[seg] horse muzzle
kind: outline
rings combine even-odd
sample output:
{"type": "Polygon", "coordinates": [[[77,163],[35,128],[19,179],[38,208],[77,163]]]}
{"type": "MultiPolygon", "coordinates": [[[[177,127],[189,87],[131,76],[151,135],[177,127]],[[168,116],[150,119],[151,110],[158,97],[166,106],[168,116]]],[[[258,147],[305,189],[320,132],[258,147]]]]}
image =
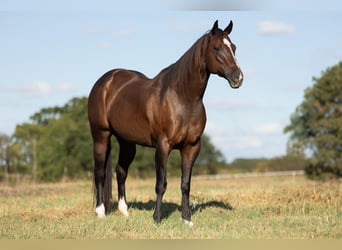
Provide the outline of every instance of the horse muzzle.
{"type": "Polygon", "coordinates": [[[228,81],[231,87],[235,89],[239,88],[242,84],[243,80],[243,74],[241,70],[236,70],[231,73],[226,75],[226,77],[225,77],[228,81]]]}

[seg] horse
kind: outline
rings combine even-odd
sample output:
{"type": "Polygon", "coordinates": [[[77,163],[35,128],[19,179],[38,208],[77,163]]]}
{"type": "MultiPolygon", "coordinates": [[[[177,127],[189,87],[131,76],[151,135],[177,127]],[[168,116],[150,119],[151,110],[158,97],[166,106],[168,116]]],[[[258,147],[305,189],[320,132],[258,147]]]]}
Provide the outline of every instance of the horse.
{"type": "Polygon", "coordinates": [[[153,218],[156,223],[161,223],[161,213],[162,199],[167,187],[167,174],[166,170],[168,157],[172,150],[179,150],[181,157],[181,198],[182,217],[189,226],[193,225],[189,202],[192,168],[201,148],[201,139],[206,123],[206,115],[203,98],[210,75],[215,74],[227,80],[233,89],[239,88],[243,80],[243,74],[235,56],[236,47],[229,37],[233,27],[232,20],[224,30],[220,29],[216,20],[212,28],[196,41],[188,51],[177,61],[161,71],[152,79],[139,72],[120,68],[111,70],[106,73],[97,80],[90,92],[88,100],[88,117],[93,143],[94,173],[96,204],[95,213],[100,219],[111,211],[112,201],[112,179],[111,148],[110,137],[115,136],[119,145],[119,155],[116,167],[116,174],[118,194],[118,209],[123,215],[129,216],[126,198],[125,184],[129,167],[135,156],[137,144],[142,146],[155,148],[155,160],[156,182],[155,186],[156,200],[153,218]]]}

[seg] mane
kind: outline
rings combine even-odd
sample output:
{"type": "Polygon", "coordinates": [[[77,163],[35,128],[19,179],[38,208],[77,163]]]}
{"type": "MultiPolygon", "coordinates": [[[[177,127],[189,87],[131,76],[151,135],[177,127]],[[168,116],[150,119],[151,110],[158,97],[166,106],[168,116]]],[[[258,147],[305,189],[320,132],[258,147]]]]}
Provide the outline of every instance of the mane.
{"type": "Polygon", "coordinates": [[[193,65],[196,65],[198,68],[203,62],[203,50],[207,48],[208,42],[208,33],[206,33],[198,39],[177,61],[164,69],[159,73],[157,77],[161,75],[163,82],[169,84],[174,82],[181,83],[186,83],[191,73],[190,71],[193,69],[193,65]]]}

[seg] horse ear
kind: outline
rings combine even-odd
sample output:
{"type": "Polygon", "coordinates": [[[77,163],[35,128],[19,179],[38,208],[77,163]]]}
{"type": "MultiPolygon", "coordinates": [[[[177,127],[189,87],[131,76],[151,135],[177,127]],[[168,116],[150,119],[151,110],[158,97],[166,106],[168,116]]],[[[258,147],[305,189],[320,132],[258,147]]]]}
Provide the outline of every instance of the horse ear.
{"type": "Polygon", "coordinates": [[[229,24],[224,30],[224,32],[228,34],[228,36],[231,32],[233,27],[233,23],[231,20],[229,24]]]}
{"type": "Polygon", "coordinates": [[[218,30],[218,20],[216,20],[211,30],[211,34],[214,35],[218,30]]]}

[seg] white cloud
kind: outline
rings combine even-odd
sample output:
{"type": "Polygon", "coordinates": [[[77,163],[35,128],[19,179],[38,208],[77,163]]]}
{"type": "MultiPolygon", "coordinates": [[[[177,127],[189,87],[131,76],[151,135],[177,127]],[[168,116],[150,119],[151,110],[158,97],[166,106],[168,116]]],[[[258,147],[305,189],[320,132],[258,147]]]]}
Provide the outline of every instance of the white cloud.
{"type": "Polygon", "coordinates": [[[246,137],[242,136],[236,139],[235,146],[239,149],[257,148],[261,148],[263,146],[263,142],[262,142],[261,138],[254,136],[250,136],[246,137]]]}
{"type": "Polygon", "coordinates": [[[136,35],[137,31],[137,29],[132,26],[125,26],[127,27],[122,27],[122,28],[118,30],[113,32],[113,34],[115,37],[124,38],[128,38],[133,36],[136,35]]]}
{"type": "Polygon", "coordinates": [[[97,24],[91,24],[86,27],[85,26],[84,32],[88,34],[91,34],[96,35],[104,32],[105,30],[106,29],[102,26],[97,24]]]}
{"type": "Polygon", "coordinates": [[[21,88],[19,88],[19,91],[26,95],[31,96],[47,96],[51,94],[52,90],[52,88],[50,84],[44,81],[38,81],[26,86],[24,86],[21,88]]]}
{"type": "Polygon", "coordinates": [[[112,44],[109,42],[102,42],[99,46],[99,48],[104,50],[111,49],[112,48],[112,44]]]}
{"type": "Polygon", "coordinates": [[[55,89],[58,92],[68,92],[73,91],[75,90],[74,86],[68,83],[61,83],[57,85],[55,89]]]}
{"type": "Polygon", "coordinates": [[[210,30],[213,24],[213,23],[206,22],[192,23],[185,21],[179,21],[173,23],[169,26],[172,32],[180,33],[199,32],[203,32],[207,30],[210,30]]]}
{"type": "Polygon", "coordinates": [[[287,24],[283,22],[277,21],[262,21],[258,23],[257,28],[258,26],[258,31],[260,34],[267,35],[282,35],[280,34],[290,35],[294,33],[295,31],[295,27],[291,25],[287,24]]]}
{"type": "Polygon", "coordinates": [[[275,122],[272,122],[268,123],[262,124],[256,127],[255,130],[256,134],[261,135],[271,135],[278,134],[282,132],[283,126],[280,124],[275,122]]]}
{"type": "Polygon", "coordinates": [[[342,52],[338,53],[337,57],[341,60],[342,58],[342,52]]]}
{"type": "MultiPolygon", "coordinates": [[[[241,0],[237,1],[227,0],[190,0],[186,1],[179,1],[176,6],[177,6],[176,9],[184,10],[199,11],[233,11],[248,10],[252,10],[256,8],[256,7],[260,7],[260,1],[253,1],[241,0]]],[[[176,2],[178,1],[174,1],[172,2],[176,2]]]]}
{"type": "MultiPolygon", "coordinates": [[[[137,33],[137,28],[133,25],[122,25],[117,27],[113,29],[112,27],[110,28],[97,24],[91,24],[84,28],[83,32],[90,35],[100,35],[98,34],[105,35],[109,35],[114,36],[117,38],[125,38],[133,36],[137,33]]],[[[100,46],[104,45],[106,47],[108,46],[108,42],[103,42],[100,46]]]]}
{"type": "Polygon", "coordinates": [[[208,105],[216,109],[225,109],[223,110],[230,109],[245,109],[256,108],[256,104],[246,100],[234,98],[232,99],[230,99],[217,98],[215,99],[208,100],[208,105]]]}
{"type": "Polygon", "coordinates": [[[45,81],[36,81],[31,84],[14,86],[4,86],[0,88],[1,91],[5,91],[5,92],[21,94],[21,95],[35,97],[45,97],[50,96],[54,94],[56,94],[74,91],[75,90],[74,86],[68,83],[62,83],[56,84],[54,85],[45,81]]]}
{"type": "Polygon", "coordinates": [[[214,140],[220,140],[226,136],[228,135],[234,134],[235,130],[233,127],[222,124],[214,123],[210,121],[208,121],[206,125],[205,132],[206,133],[210,134],[211,138],[212,136],[214,140]]]}
{"type": "Polygon", "coordinates": [[[283,126],[277,122],[273,122],[263,123],[259,125],[247,124],[232,124],[228,126],[222,123],[210,121],[207,124],[205,131],[210,137],[215,146],[222,152],[227,160],[232,160],[241,157],[270,157],[282,155],[285,153],[286,138],[282,137],[281,138],[283,126]]]}

